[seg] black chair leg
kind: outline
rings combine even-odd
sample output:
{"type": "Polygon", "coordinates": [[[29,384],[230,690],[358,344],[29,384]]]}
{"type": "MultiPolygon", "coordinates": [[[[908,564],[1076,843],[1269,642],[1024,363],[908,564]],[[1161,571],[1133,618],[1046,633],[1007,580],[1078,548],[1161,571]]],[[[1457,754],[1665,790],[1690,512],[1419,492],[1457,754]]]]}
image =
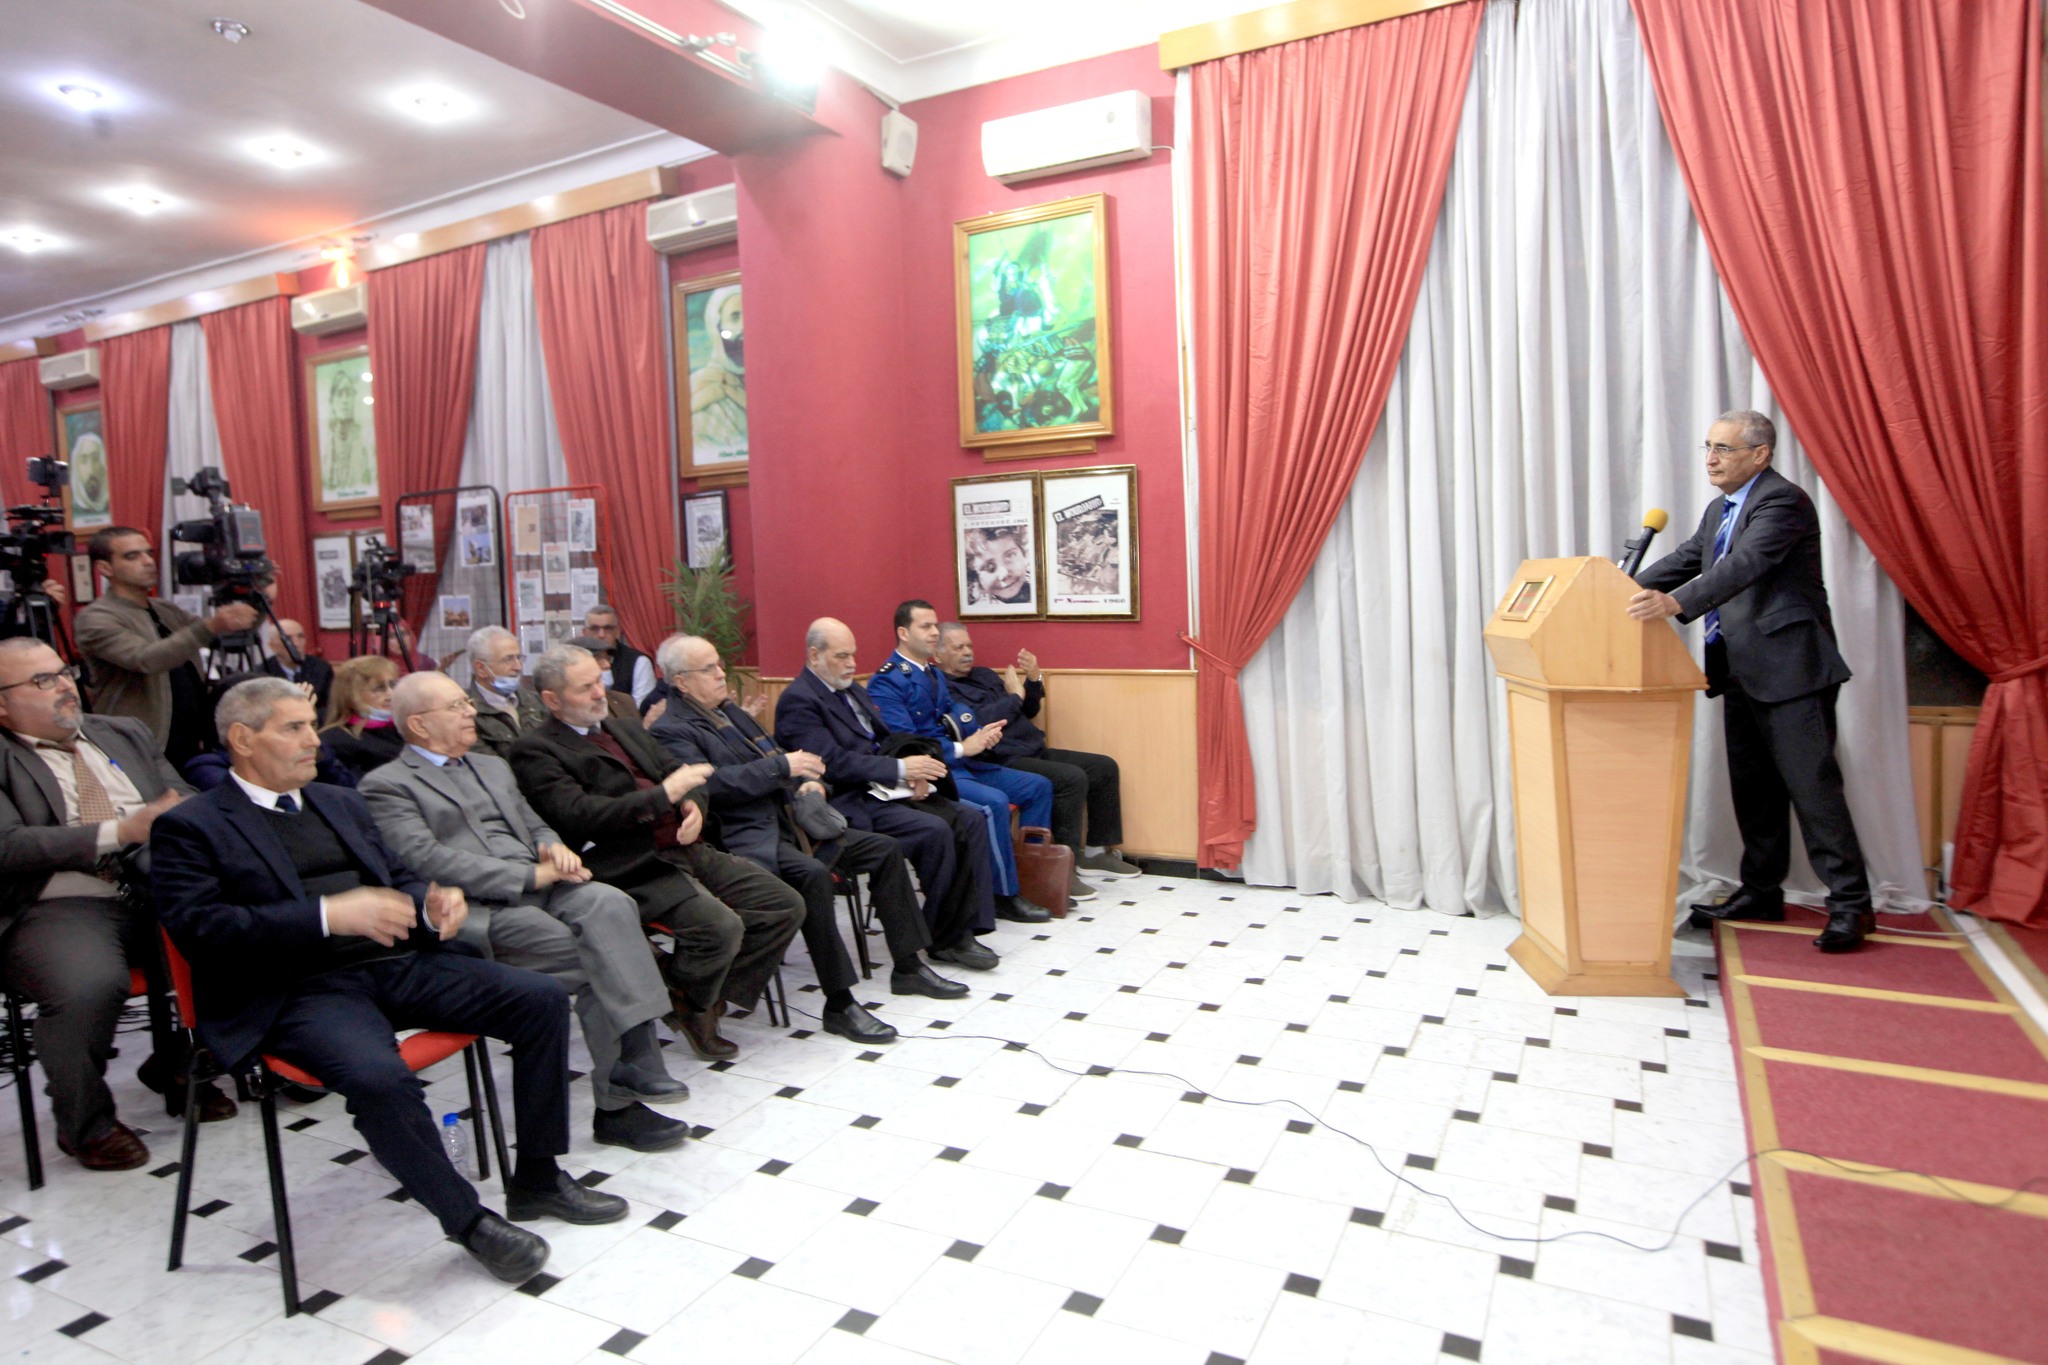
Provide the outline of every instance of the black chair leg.
{"type": "Polygon", "coordinates": [[[491,1118],[486,1112],[480,1088],[475,1044],[463,1050],[462,1055],[470,1103],[470,1113],[474,1116],[476,1127],[476,1158],[479,1180],[488,1181],[491,1173],[488,1139],[491,1118]]]}
{"type": "Polygon", "coordinates": [[[499,1160],[501,1186],[508,1189],[512,1168],[495,1078],[488,1049],[481,1036],[473,1046],[477,1068],[481,1075],[484,1096],[485,1112],[488,1116],[491,1139],[499,1160]]]}
{"type": "Polygon", "coordinates": [[[181,1266],[194,1171],[199,1121],[196,1092],[200,1083],[198,1057],[188,1058],[184,1108],[182,1114],[181,1153],[177,1181],[171,1239],[167,1270],[176,1272],[181,1266]]]}
{"type": "MultiPolygon", "coordinates": [[[[261,1082],[261,1115],[276,1237],[278,1245],[286,1317],[297,1315],[300,1309],[295,1256],[272,1078],[264,1077],[261,1082]]],[[[188,1122],[192,1121],[195,1109],[187,1107],[188,1122]]]]}
{"type": "Polygon", "coordinates": [[[29,1047],[28,1034],[17,997],[11,991],[6,993],[5,1000],[14,1083],[17,1093],[29,1190],[39,1189],[45,1183],[33,1091],[32,1060],[29,1047]]]}
{"type": "Polygon", "coordinates": [[[771,1027],[790,1027],[790,1018],[780,966],[779,965],[764,986],[763,997],[771,1027]]]}
{"type": "Polygon", "coordinates": [[[850,918],[853,929],[858,964],[863,980],[872,979],[875,964],[868,944],[868,920],[857,878],[849,878],[840,884],[849,903],[850,918]]]}

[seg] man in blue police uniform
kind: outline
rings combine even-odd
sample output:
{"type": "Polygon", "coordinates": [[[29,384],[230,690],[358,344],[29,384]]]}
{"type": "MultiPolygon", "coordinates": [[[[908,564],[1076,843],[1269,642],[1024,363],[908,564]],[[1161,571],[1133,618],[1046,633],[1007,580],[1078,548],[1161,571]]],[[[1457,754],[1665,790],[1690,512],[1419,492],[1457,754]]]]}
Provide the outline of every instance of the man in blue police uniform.
{"type": "Polygon", "coordinates": [[[990,843],[996,879],[996,913],[1003,918],[1025,922],[1046,921],[1051,913],[1021,896],[1010,834],[1010,806],[1019,806],[1023,825],[1049,828],[1052,815],[1052,783],[1043,776],[1005,767],[979,757],[1000,739],[1004,726],[999,722],[983,726],[971,711],[955,702],[933,658],[939,643],[939,623],[935,608],[927,600],[911,599],[899,604],[894,616],[897,649],[872,677],[866,690],[890,728],[937,741],[949,764],[960,800],[983,808],[989,821],[990,843]]]}

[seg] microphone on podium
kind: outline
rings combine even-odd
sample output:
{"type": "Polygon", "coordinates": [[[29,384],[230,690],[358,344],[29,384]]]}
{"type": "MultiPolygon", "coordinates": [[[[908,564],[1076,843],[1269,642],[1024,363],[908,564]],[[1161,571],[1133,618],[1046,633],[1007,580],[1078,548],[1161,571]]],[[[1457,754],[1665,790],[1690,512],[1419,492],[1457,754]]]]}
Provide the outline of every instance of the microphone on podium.
{"type": "Polygon", "coordinates": [[[1624,555],[1619,564],[1623,573],[1632,578],[1640,568],[1649,546],[1655,535],[1668,525],[1668,516],[1662,508],[1653,508],[1645,514],[1640,535],[1624,543],[1624,555]]]}

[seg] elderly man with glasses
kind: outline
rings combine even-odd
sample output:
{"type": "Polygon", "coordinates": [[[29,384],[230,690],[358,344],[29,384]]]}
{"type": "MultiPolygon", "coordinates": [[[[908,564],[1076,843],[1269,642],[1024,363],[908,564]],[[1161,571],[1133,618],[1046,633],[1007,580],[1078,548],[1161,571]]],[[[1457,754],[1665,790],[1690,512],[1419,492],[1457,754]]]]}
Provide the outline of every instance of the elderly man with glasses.
{"type": "Polygon", "coordinates": [[[466,689],[476,708],[477,746],[485,752],[504,759],[516,738],[539,727],[549,718],[538,693],[524,680],[524,658],[515,634],[501,626],[483,626],[469,635],[466,650],[472,677],[466,689]]]}

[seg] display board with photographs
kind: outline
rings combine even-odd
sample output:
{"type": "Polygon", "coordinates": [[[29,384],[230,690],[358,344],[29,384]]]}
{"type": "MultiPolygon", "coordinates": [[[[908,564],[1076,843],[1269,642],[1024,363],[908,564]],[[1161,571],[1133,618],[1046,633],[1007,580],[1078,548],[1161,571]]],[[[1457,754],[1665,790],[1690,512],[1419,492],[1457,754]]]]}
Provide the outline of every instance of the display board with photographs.
{"type": "MultiPolygon", "coordinates": [[[[418,575],[406,579],[408,604],[418,601],[415,593],[425,593],[426,617],[418,638],[422,651],[436,659],[447,659],[465,650],[470,632],[485,625],[510,625],[506,604],[504,529],[498,491],[486,484],[405,494],[398,502],[396,551],[400,562],[411,565],[418,575]],[[432,583],[431,593],[415,584],[432,583]]],[[[452,665],[456,676],[468,677],[466,669],[459,661],[452,665]]]]}
{"type": "Polygon", "coordinates": [[[597,486],[515,491],[505,498],[505,515],[513,529],[508,560],[513,611],[511,623],[528,666],[544,649],[583,633],[586,612],[604,601],[599,551],[605,531],[603,490],[597,486]]]}
{"type": "Polygon", "coordinates": [[[382,505],[371,392],[374,377],[366,345],[312,355],[305,360],[306,411],[311,484],[315,509],[331,516],[376,515],[382,505]]]}
{"type": "Polygon", "coordinates": [[[1046,617],[1058,619],[1138,619],[1138,575],[1135,465],[1040,472],[1039,477],[1039,530],[1046,576],[1044,595],[1046,617]]]}
{"type": "Polygon", "coordinates": [[[957,604],[961,620],[1033,619],[1043,614],[1040,565],[1036,549],[1037,475],[1026,473],[974,477],[952,480],[957,604]]]}
{"type": "Polygon", "coordinates": [[[673,352],[675,360],[676,430],[684,435],[679,444],[681,478],[745,475],[750,454],[744,354],[744,323],[740,274],[735,271],[676,283],[671,293],[673,352]]]}

